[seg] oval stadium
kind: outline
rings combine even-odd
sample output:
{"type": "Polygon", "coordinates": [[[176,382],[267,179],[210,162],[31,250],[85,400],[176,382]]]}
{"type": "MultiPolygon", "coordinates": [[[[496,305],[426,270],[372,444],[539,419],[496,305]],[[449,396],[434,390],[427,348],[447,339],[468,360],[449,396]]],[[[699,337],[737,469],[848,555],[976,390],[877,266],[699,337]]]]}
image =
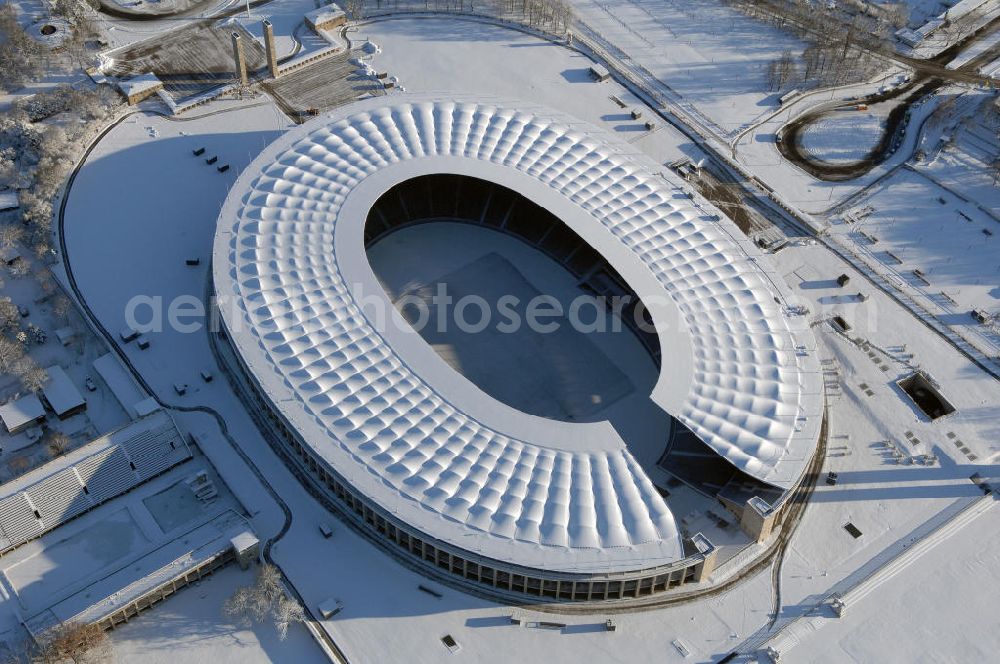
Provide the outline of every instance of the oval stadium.
{"type": "Polygon", "coordinates": [[[341,514],[398,558],[482,594],[573,601],[629,600],[704,581],[720,562],[720,538],[683,519],[696,496],[723,527],[752,543],[772,538],[814,460],[824,412],[822,380],[812,332],[769,259],[683,180],[621,139],[557,111],[509,100],[406,95],[355,102],[294,128],[268,147],[239,177],[219,215],[212,270],[226,354],[301,479],[341,514]],[[552,342],[515,334],[483,333],[459,342],[419,331],[401,301],[418,301],[437,284],[446,283],[461,294],[487,297],[509,287],[522,294],[543,292],[546,269],[567,288],[603,302],[623,302],[613,314],[625,323],[623,344],[648,367],[648,381],[607,348],[567,331],[552,342]],[[484,247],[466,262],[463,246],[484,247]],[[432,233],[438,249],[425,248],[432,233]]]}

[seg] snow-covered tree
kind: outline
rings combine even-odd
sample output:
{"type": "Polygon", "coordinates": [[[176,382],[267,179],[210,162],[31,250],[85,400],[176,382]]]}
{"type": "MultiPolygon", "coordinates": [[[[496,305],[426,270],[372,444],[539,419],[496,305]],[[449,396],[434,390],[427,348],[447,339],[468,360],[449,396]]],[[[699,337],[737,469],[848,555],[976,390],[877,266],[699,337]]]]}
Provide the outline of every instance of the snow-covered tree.
{"type": "Polygon", "coordinates": [[[22,226],[12,224],[8,224],[0,227],[0,247],[11,247],[20,242],[24,235],[24,230],[22,226]]]}
{"type": "Polygon", "coordinates": [[[19,378],[23,389],[30,392],[37,392],[45,385],[49,378],[47,372],[36,364],[29,356],[25,356],[15,361],[14,372],[19,378]]]}
{"type": "Polygon", "coordinates": [[[0,374],[13,374],[18,361],[24,356],[24,348],[23,344],[15,340],[0,336],[0,374]]]}
{"type": "Polygon", "coordinates": [[[66,452],[69,447],[71,440],[69,436],[62,432],[55,431],[50,434],[46,440],[46,450],[50,457],[53,458],[60,456],[66,452]]]}
{"type": "Polygon", "coordinates": [[[16,327],[20,318],[18,307],[9,297],[2,297],[0,300],[0,330],[16,327]]]}
{"type": "Polygon", "coordinates": [[[270,616],[281,639],[286,638],[289,626],[293,623],[303,621],[305,617],[304,610],[298,601],[286,595],[282,584],[280,571],[272,565],[264,564],[258,570],[256,581],[253,586],[240,586],[224,604],[223,611],[225,615],[236,620],[244,626],[262,622],[270,616]]]}

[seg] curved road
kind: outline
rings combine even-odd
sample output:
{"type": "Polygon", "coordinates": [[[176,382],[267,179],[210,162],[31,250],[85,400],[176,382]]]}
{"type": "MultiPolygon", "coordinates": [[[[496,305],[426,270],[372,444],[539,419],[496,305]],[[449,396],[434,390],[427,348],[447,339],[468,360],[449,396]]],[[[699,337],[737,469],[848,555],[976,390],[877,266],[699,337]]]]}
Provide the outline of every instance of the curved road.
{"type": "Polygon", "coordinates": [[[782,140],[778,144],[778,149],[784,157],[818,179],[826,181],[844,181],[861,177],[890,157],[899,143],[900,131],[908,122],[910,109],[935,94],[940,88],[952,82],[981,82],[978,68],[996,58],[995,49],[988,49],[960,67],[949,71],[945,65],[980,40],[990,36],[1000,28],[1000,18],[997,18],[968,37],[928,60],[906,59],[915,69],[914,78],[903,86],[853,100],[824,104],[797,117],[785,125],[778,133],[782,140]],[[872,105],[901,99],[890,111],[880,140],[862,159],[853,162],[833,164],[811,155],[802,143],[802,136],[809,127],[834,113],[849,112],[856,104],[872,105]]]}

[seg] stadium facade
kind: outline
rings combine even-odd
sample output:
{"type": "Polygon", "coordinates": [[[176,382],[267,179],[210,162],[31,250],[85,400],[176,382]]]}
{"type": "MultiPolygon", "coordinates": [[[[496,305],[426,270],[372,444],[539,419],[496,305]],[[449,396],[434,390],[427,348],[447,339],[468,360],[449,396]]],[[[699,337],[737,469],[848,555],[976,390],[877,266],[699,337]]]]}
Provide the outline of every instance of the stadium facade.
{"type": "MultiPolygon", "coordinates": [[[[650,398],[737,474],[744,492],[732,508],[755,537],[765,538],[812,461],[823,413],[823,394],[813,335],[770,263],[728,220],[663,168],[615,137],[562,113],[529,104],[482,98],[461,100],[409,95],[356,102],[288,132],[263,151],[237,180],[221,212],[214,250],[214,282],[226,338],[241,377],[303,477],[375,540],[411,561],[460,576],[486,589],[570,600],[605,600],[650,595],[707,576],[714,564],[714,546],[702,535],[683,538],[668,505],[609,422],[567,423],[526,415],[487,396],[445,364],[412,328],[373,317],[363,298],[379,297],[393,310],[366,257],[365,246],[396,223],[382,197],[391,190],[417,192],[429,198],[398,206],[413,220],[422,205],[432,217],[458,217],[474,196],[515,195],[580,236],[609,279],[643,301],[657,330],[651,342],[662,372],[650,398]]],[[[531,213],[514,222],[512,206],[502,222],[531,235],[531,213]]],[[[482,211],[464,215],[487,224],[491,213],[486,202],[482,211]]]]}

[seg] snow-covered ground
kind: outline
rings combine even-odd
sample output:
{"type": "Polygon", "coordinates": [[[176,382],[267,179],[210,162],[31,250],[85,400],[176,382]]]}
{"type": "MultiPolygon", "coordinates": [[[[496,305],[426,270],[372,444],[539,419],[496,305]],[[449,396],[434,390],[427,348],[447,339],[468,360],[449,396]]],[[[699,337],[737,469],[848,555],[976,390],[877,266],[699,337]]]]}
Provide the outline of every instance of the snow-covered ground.
{"type": "Polygon", "coordinates": [[[720,136],[731,137],[754,120],[776,109],[782,92],[769,91],[767,76],[769,63],[778,58],[787,50],[797,59],[805,44],[789,34],[770,27],[714,0],[574,0],[572,4],[580,20],[681,96],[685,108],[699,117],[720,136]]]}
{"type": "Polygon", "coordinates": [[[883,134],[885,125],[885,118],[871,111],[842,111],[827,116],[807,128],[802,135],[802,146],[811,155],[817,159],[831,163],[853,163],[861,160],[877,145],[883,134]]]}
{"type": "Polygon", "coordinates": [[[678,131],[655,117],[632,120],[629,110],[642,102],[614,81],[596,83],[589,72],[592,61],[582,54],[520,32],[482,22],[448,18],[415,17],[372,21],[361,25],[350,37],[358,41],[370,40],[381,47],[381,53],[371,57],[372,67],[400,78],[400,84],[409,92],[452,92],[465,95],[490,95],[502,98],[525,99],[563,111],[599,126],[629,141],[661,163],[667,163],[685,157],[696,161],[702,158],[702,151],[678,131]],[[654,131],[646,130],[643,123],[650,118],[656,126],[654,131]],[[623,105],[616,103],[611,97],[621,100],[623,105]]]}
{"type": "Polygon", "coordinates": [[[229,566],[185,588],[153,610],[142,614],[110,633],[116,660],[122,664],[140,661],[146,664],[260,664],[275,662],[294,662],[298,664],[317,664],[328,661],[313,644],[310,635],[302,625],[292,625],[284,642],[280,640],[274,628],[267,621],[246,626],[234,622],[223,615],[223,604],[240,586],[253,584],[253,571],[240,571],[237,566],[229,566]]]}
{"type": "Polygon", "coordinates": [[[927,175],[980,206],[995,216],[1000,216],[1000,191],[997,187],[995,177],[981,160],[971,155],[962,148],[949,147],[939,153],[933,161],[917,166],[918,171],[927,175]]]}
{"type": "Polygon", "coordinates": [[[809,626],[806,638],[792,637],[785,648],[786,659],[824,664],[839,664],[843,662],[984,662],[993,660],[999,646],[994,618],[983,608],[990,602],[986,597],[1000,563],[1000,508],[994,507],[879,585],[873,596],[869,595],[856,610],[849,609],[842,619],[826,619],[809,626]]]}
{"type": "MultiPolygon", "coordinates": [[[[983,493],[968,479],[975,472],[994,478],[1000,471],[994,412],[1000,405],[1000,391],[995,380],[973,368],[941,340],[920,325],[821,247],[805,246],[785,249],[775,256],[791,283],[801,279],[799,290],[819,321],[839,313],[855,328],[848,335],[872,342],[867,351],[823,323],[815,329],[829,353],[830,436],[825,469],[839,472],[837,486],[819,486],[785,558],[782,573],[782,621],[804,616],[832,589],[851,586],[861,578],[869,559],[872,567],[893,559],[926,536],[927,524],[949,519],[983,493]],[[946,397],[962,404],[956,413],[932,422],[920,414],[893,382],[919,367],[938,380],[946,397]],[[889,439],[904,457],[927,453],[937,454],[938,462],[932,466],[898,463],[884,441],[889,439]],[[844,271],[852,278],[850,286],[840,289],[829,277],[844,271]],[[953,441],[961,440],[980,457],[972,463],[953,441]],[[852,522],[863,534],[855,540],[842,528],[852,522]],[[867,293],[870,299],[862,303],[843,291],[867,293]]],[[[995,515],[969,523],[951,539],[937,543],[941,550],[883,586],[894,595],[883,601],[882,591],[870,594],[849,608],[848,619],[823,621],[820,632],[814,624],[782,648],[791,661],[825,662],[914,661],[975,661],[981,649],[996,649],[998,633],[980,628],[974,607],[983,607],[978,598],[958,592],[933,593],[922,579],[932,579],[942,587],[968,588],[978,574],[979,585],[995,583],[994,572],[986,572],[986,531],[995,520],[995,515]],[[900,607],[898,596],[924,596],[913,607],[900,607]],[[884,634],[912,634],[912,640],[901,644],[884,634]],[[899,652],[914,653],[919,646],[926,647],[925,657],[900,656],[899,652]],[[886,630],[875,635],[874,624],[886,630]]]]}
{"type": "Polygon", "coordinates": [[[1000,310],[1000,266],[996,259],[1000,224],[972,202],[964,200],[939,184],[910,169],[902,169],[882,182],[845,213],[845,221],[831,227],[831,235],[881,273],[888,275],[900,288],[922,299],[941,321],[950,326],[991,356],[1000,351],[1000,340],[970,316],[971,309],[984,309],[991,312],[1000,310]]]}
{"type": "Polygon", "coordinates": [[[995,217],[1000,217],[1000,190],[997,186],[996,171],[992,164],[1000,157],[1000,110],[995,97],[987,93],[967,93],[956,98],[950,113],[944,115],[941,122],[935,122],[934,131],[927,131],[923,143],[926,147],[927,160],[915,166],[919,171],[967,199],[974,201],[995,217]],[[942,132],[951,140],[942,140],[942,132]]]}

